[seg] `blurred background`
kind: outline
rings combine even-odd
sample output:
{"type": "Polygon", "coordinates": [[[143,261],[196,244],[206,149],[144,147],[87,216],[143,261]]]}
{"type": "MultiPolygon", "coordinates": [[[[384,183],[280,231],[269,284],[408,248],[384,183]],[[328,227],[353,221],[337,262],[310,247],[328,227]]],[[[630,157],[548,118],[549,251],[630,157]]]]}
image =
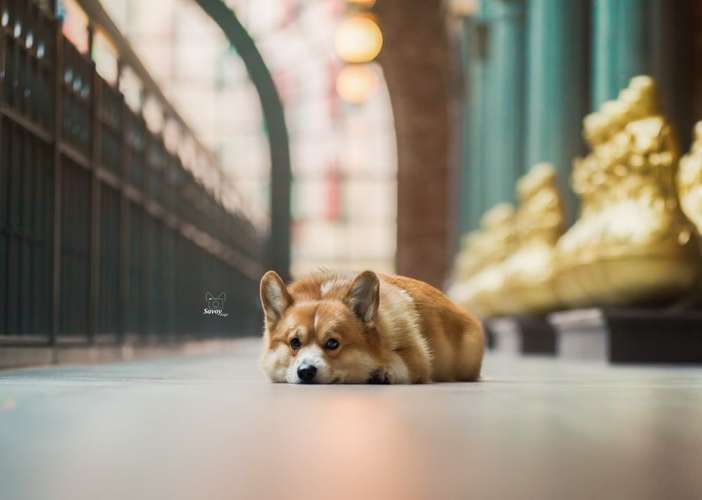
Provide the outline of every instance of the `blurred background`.
{"type": "Polygon", "coordinates": [[[695,468],[702,451],[702,121],[702,2],[698,0],[0,0],[0,499],[90,499],[373,498],[702,499],[702,480],[695,468]],[[262,342],[259,279],[270,268],[289,280],[320,268],[397,272],[435,285],[483,322],[488,344],[480,382],[414,386],[322,387],[270,384],[256,366],[262,342]]]}
{"type": "MultiPolygon", "coordinates": [[[[291,273],[298,275],[322,267],[351,269],[370,268],[391,271],[394,267],[396,220],[396,158],[392,112],[382,70],[373,62],[348,69],[335,48],[335,38],[346,15],[346,3],[334,1],[225,1],[227,7],[233,9],[259,49],[270,72],[283,105],[288,132],[291,168],[291,273]]],[[[189,0],[146,2],[126,0],[109,0],[101,3],[170,101],[180,111],[196,135],[214,155],[228,179],[239,209],[252,221],[261,236],[270,231],[271,169],[267,131],[255,88],[239,55],[221,30],[197,3],[189,0]]],[[[87,51],[87,18],[77,2],[63,2],[68,38],[87,51]]],[[[115,68],[118,55],[106,42],[93,52],[97,67],[115,68]]],[[[124,82],[123,93],[138,95],[138,77],[124,82]]],[[[159,111],[152,107],[144,111],[157,130],[159,111]]],[[[380,31],[370,43],[381,45],[380,31]]],[[[353,38],[343,42],[352,45],[356,43],[353,38]]]]}
{"type": "MultiPolygon", "coordinates": [[[[345,15],[345,2],[244,1],[228,2],[255,41],[274,80],[283,105],[289,137],[292,172],[291,271],[296,275],[321,267],[353,269],[370,267],[389,271],[393,269],[396,223],[396,160],[392,112],[382,71],[374,62],[359,69],[360,77],[348,73],[335,48],[335,35],[345,15]]],[[[271,169],[265,125],[256,93],[246,69],[220,28],[192,0],[147,2],[116,0],[102,3],[166,93],[201,139],[215,154],[239,194],[246,210],[262,235],[269,231],[271,169]]]]}
{"type": "Polygon", "coordinates": [[[698,303],[700,187],[694,125],[702,115],[699,29],[702,7],[692,0],[150,0],[0,0],[0,343],[8,348],[146,345],[253,334],[259,330],[258,279],[270,267],[289,279],[320,268],[393,272],[419,278],[447,291],[459,304],[482,317],[495,337],[521,335],[530,328],[547,332],[546,351],[554,351],[556,326],[574,320],[557,314],[575,311],[601,325],[610,310],[636,309],[638,318],[670,306],[685,310],[687,329],[698,303]]]}

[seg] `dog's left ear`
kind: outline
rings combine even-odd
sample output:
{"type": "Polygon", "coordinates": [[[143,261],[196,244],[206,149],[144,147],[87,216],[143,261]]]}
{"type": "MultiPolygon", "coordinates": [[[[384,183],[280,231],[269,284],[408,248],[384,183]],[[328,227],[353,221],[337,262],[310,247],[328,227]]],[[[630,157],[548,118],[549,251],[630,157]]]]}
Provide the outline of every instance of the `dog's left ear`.
{"type": "Polygon", "coordinates": [[[371,271],[364,271],[355,278],[350,287],[344,300],[345,304],[355,313],[357,317],[367,324],[372,324],[378,311],[379,303],[379,281],[377,275],[371,271]]]}
{"type": "Polygon", "coordinates": [[[268,271],[261,280],[260,287],[260,297],[265,316],[266,321],[271,325],[275,324],[283,315],[286,309],[291,305],[293,301],[283,281],[278,274],[273,271],[268,271]]]}

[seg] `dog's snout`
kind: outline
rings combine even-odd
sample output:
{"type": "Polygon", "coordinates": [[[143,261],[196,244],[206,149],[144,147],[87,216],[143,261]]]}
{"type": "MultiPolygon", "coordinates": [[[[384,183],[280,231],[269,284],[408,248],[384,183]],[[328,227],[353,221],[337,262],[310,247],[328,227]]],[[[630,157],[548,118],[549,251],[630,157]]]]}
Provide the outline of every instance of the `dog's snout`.
{"type": "Polygon", "coordinates": [[[317,368],[314,365],[306,364],[300,366],[297,371],[298,376],[303,383],[309,383],[313,382],[317,372],[317,368]]]}

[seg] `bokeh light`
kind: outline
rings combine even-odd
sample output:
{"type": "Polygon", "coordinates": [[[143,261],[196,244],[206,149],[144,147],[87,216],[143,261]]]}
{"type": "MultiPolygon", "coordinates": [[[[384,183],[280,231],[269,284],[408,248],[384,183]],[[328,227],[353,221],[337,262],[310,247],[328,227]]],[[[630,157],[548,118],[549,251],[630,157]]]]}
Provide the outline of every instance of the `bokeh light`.
{"type": "Polygon", "coordinates": [[[337,30],[335,38],[335,46],[338,56],[347,63],[364,63],[372,61],[379,53],[382,47],[383,41],[382,33],[378,25],[371,16],[357,14],[349,17],[342,21],[337,30]]]}
{"type": "Polygon", "coordinates": [[[351,65],[343,68],[338,75],[336,85],[337,91],[340,97],[345,101],[352,104],[360,104],[366,101],[371,94],[377,89],[378,82],[374,73],[368,65],[351,65]]]}

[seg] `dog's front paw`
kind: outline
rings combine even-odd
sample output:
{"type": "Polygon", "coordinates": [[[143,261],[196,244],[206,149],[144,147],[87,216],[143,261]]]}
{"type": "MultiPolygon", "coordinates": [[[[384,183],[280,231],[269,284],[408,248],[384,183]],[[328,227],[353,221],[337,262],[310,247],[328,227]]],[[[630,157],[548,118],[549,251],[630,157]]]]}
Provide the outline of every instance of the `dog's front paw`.
{"type": "Polygon", "coordinates": [[[367,381],[368,384],[391,384],[390,376],[386,370],[380,369],[375,369],[370,375],[367,381]]]}

